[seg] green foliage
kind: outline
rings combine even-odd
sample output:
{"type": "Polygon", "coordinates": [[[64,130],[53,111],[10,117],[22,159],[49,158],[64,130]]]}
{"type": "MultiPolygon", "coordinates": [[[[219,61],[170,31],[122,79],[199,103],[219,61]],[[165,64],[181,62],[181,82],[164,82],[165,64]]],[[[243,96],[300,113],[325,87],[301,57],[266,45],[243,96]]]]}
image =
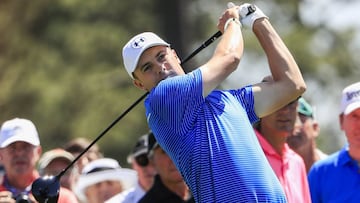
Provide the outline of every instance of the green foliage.
{"type": "MultiPolygon", "coordinates": [[[[160,26],[165,13],[172,13],[180,5],[186,7],[187,1],[152,2],[147,0],[127,1],[108,0],[102,1],[89,0],[85,1],[75,0],[37,1],[33,2],[27,1],[0,1],[0,65],[0,83],[1,89],[0,102],[1,114],[0,119],[1,123],[14,117],[28,118],[34,122],[38,129],[43,147],[45,151],[54,147],[60,147],[72,138],[77,137],[86,137],[93,141],[102,132],[144,93],[134,87],[122,65],[121,54],[122,47],[131,36],[137,33],[149,30],[161,33],[178,25],[169,21],[167,27],[160,26]],[[173,11],[166,7],[172,5],[173,11]]],[[[138,105],[99,140],[99,144],[105,155],[117,158],[121,164],[126,165],[125,159],[138,137],[148,131],[143,104],[142,100],[138,105]]],[[[162,35],[176,43],[175,36],[169,37],[162,35]]],[[[172,18],[179,22],[179,16],[173,15],[172,18]]],[[[179,41],[183,37],[177,34],[179,41]]]]}
{"type": "MultiPolygon", "coordinates": [[[[13,0],[2,0],[0,4],[0,106],[1,110],[0,122],[16,117],[28,118],[34,122],[38,128],[44,150],[61,146],[71,138],[83,136],[93,140],[138,98],[144,93],[133,86],[122,65],[121,48],[132,35],[145,31],[153,31],[158,33],[170,42],[183,59],[212,34],[216,32],[216,19],[221,13],[226,2],[218,2],[180,0],[166,1],[149,1],[145,0],[129,1],[105,0],[101,1],[91,0],[84,1],[76,0],[33,1],[13,0]]],[[[351,30],[337,32],[324,28],[305,27],[299,18],[298,1],[270,1],[266,3],[269,7],[280,4],[269,15],[296,58],[305,76],[318,78],[325,86],[328,81],[317,74],[322,67],[333,66],[339,77],[345,78],[355,72],[355,57],[347,47],[351,44],[355,33],[351,30]],[[326,41],[319,40],[319,35],[323,36],[326,32],[326,41]],[[322,47],[321,52],[317,50],[322,47]]],[[[118,159],[122,165],[126,165],[125,159],[136,139],[148,131],[142,101],[98,142],[105,155],[118,159]]],[[[252,54],[262,54],[258,42],[245,35],[246,50],[252,54]]],[[[191,62],[189,67],[195,67],[196,59],[191,62]]]]}

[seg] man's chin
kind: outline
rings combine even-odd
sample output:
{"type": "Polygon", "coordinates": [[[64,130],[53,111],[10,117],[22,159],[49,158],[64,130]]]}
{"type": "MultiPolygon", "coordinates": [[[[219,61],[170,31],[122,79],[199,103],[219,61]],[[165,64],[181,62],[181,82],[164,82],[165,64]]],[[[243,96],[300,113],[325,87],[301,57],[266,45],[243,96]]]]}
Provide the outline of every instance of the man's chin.
{"type": "Polygon", "coordinates": [[[291,139],[287,139],[287,141],[288,145],[292,148],[296,148],[294,149],[300,148],[303,144],[303,143],[300,139],[296,138],[289,138],[291,139]]]}

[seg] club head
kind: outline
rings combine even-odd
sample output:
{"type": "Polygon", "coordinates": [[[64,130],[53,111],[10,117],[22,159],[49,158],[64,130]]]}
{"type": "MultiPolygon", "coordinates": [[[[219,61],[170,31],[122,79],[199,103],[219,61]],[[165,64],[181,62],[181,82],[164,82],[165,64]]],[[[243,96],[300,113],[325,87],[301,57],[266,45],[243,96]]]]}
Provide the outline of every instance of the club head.
{"type": "Polygon", "coordinates": [[[59,195],[60,187],[60,182],[58,177],[56,176],[45,176],[37,179],[32,183],[32,189],[31,187],[32,194],[36,200],[40,203],[57,203],[59,195]]]}

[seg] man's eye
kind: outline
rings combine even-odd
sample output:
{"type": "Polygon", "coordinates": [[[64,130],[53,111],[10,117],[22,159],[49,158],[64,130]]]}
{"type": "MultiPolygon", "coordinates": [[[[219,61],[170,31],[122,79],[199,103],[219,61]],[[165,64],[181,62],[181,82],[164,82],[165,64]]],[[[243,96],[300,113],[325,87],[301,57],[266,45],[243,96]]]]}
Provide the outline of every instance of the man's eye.
{"type": "Polygon", "coordinates": [[[160,54],[158,58],[159,61],[163,61],[165,58],[165,54],[160,54]]]}
{"type": "Polygon", "coordinates": [[[144,66],[142,70],[144,72],[146,72],[150,70],[151,68],[151,66],[149,65],[145,66],[144,66]]]}

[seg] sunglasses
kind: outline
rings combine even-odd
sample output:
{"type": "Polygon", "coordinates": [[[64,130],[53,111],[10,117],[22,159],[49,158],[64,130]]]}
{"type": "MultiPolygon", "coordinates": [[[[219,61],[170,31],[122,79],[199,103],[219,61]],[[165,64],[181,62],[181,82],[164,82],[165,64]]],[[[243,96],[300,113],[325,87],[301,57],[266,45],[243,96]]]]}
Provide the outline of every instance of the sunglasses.
{"type": "Polygon", "coordinates": [[[141,166],[144,167],[145,167],[149,164],[149,160],[146,154],[141,154],[143,155],[136,156],[135,159],[136,163],[141,166]]]}

